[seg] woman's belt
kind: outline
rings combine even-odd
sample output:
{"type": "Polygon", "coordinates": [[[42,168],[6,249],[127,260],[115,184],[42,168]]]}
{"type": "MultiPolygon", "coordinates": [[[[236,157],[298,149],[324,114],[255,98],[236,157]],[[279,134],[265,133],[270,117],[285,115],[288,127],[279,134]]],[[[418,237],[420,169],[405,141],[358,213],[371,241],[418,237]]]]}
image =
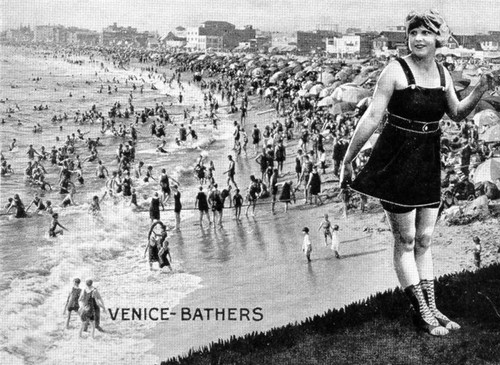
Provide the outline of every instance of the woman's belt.
{"type": "Polygon", "coordinates": [[[413,120],[398,116],[389,112],[388,114],[389,118],[388,119],[388,123],[394,127],[404,130],[419,133],[433,133],[439,130],[439,121],[432,121],[428,122],[413,120]]]}

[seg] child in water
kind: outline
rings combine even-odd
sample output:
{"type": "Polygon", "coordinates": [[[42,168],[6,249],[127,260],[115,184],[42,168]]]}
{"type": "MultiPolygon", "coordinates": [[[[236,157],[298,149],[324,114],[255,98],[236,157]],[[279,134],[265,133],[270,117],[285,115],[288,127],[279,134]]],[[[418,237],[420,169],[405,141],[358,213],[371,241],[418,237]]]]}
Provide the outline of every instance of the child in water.
{"type": "Polygon", "coordinates": [[[61,234],[62,236],[64,230],[68,231],[67,229],[58,222],[58,213],[53,213],[55,214],[52,214],[53,219],[52,220],[49,229],[49,237],[57,237],[57,235],[61,234]],[[62,228],[62,229],[56,231],[56,229],[58,226],[62,228]]]}
{"type": "Polygon", "coordinates": [[[74,311],[78,314],[79,306],[78,300],[81,293],[81,288],[79,288],[79,285],[81,281],[79,278],[75,278],[74,281],[74,285],[68,295],[67,301],[64,308],[63,315],[64,315],[68,313],[66,324],[66,328],[69,329],[69,324],[71,316],[71,312],[74,311]]]}

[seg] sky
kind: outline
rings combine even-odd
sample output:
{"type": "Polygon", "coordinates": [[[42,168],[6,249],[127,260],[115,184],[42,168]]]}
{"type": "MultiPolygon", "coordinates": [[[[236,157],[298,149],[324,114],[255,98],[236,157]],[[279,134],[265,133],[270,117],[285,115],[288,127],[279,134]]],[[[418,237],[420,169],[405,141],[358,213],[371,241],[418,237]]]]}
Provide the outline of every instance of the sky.
{"type": "Polygon", "coordinates": [[[162,35],[180,25],[186,27],[196,26],[207,20],[223,20],[234,24],[239,28],[249,24],[260,30],[288,31],[322,29],[334,29],[332,25],[337,24],[341,31],[349,27],[356,27],[365,30],[384,30],[387,26],[402,25],[406,14],[411,10],[422,11],[431,8],[437,9],[445,18],[453,33],[470,34],[500,29],[500,0],[381,0],[375,1],[359,0],[212,0],[0,0],[0,26],[2,30],[16,28],[21,24],[34,26],[48,24],[80,27],[99,31],[115,22],[120,26],[131,26],[143,30],[157,31],[162,35]]]}

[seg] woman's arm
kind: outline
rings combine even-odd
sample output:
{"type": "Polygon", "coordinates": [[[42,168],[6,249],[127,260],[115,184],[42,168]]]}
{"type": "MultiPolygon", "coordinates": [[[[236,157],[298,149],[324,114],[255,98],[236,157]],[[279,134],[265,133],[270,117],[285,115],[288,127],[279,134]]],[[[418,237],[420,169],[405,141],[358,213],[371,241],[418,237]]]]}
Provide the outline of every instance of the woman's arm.
{"type": "Polygon", "coordinates": [[[32,200],[30,204],[28,206],[25,211],[28,212],[28,211],[33,204],[34,202],[34,200],[32,200]]]}
{"type": "Polygon", "coordinates": [[[66,228],[57,221],[56,223],[57,225],[58,226],[67,231],[68,231],[66,228]]]}
{"type": "Polygon", "coordinates": [[[484,93],[488,90],[494,88],[493,77],[490,71],[482,74],[478,82],[471,93],[467,97],[460,101],[458,99],[453,86],[453,81],[449,73],[445,68],[446,84],[447,114],[450,118],[456,122],[460,121],[468,115],[474,109],[484,93]]]}
{"type": "Polygon", "coordinates": [[[9,213],[11,209],[15,206],[15,204],[13,201],[8,208],[6,212],[7,213],[9,213]]]}

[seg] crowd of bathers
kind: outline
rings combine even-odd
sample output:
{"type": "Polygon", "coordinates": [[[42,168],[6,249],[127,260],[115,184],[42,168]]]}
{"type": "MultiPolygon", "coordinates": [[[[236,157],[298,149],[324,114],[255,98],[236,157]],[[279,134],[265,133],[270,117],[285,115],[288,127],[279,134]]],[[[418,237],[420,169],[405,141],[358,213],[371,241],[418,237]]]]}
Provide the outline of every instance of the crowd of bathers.
{"type": "MultiPolygon", "coordinates": [[[[30,159],[25,176],[42,189],[51,189],[56,185],[66,197],[61,205],[72,204],[75,190],[74,175],[79,184],[83,184],[82,163],[96,163],[96,177],[107,179],[106,186],[112,195],[120,194],[130,199],[137,208],[144,207],[145,203],[139,203],[133,185],[134,178],[146,181],[155,180],[152,166],[148,166],[143,173],[144,161],[139,161],[134,167],[137,138],[137,127],[149,123],[152,137],[161,140],[156,151],[168,154],[165,138],[167,125],[174,123],[164,103],[138,110],[133,106],[134,92],[142,93],[147,82],[161,82],[171,87],[175,80],[182,91],[181,74],[187,71],[193,76],[187,83],[197,85],[203,92],[203,107],[199,106],[198,119],[204,119],[217,129],[219,102],[234,120],[234,157],[247,153],[247,145],[251,140],[255,161],[262,174],[249,177],[248,188],[241,193],[254,211],[258,199],[271,195],[272,212],[277,200],[289,203],[296,200],[294,192],[303,191],[305,202],[322,204],[321,193],[322,176],[329,168],[334,180],[339,176],[341,163],[357,122],[369,104],[358,105],[350,111],[333,113],[327,108],[318,106],[319,95],[304,95],[302,88],[304,84],[317,82],[321,68],[312,68],[306,72],[290,73],[290,77],[272,80],[273,72],[262,72],[256,77],[245,58],[240,56],[236,61],[234,57],[206,57],[201,60],[196,55],[185,52],[156,52],[128,49],[117,47],[81,47],[71,46],[67,48],[54,47],[53,56],[69,59],[86,56],[94,63],[100,58],[113,63],[115,67],[125,67],[134,59],[140,63],[145,76],[129,75],[122,83],[116,78],[101,81],[98,92],[102,93],[106,82],[108,94],[118,93],[118,85],[129,92],[127,106],[116,101],[105,115],[94,106],[85,112],[77,111],[72,119],[66,114],[53,116],[52,122],[59,123],[71,120],[80,125],[101,124],[101,133],[110,132],[113,136],[123,139],[116,154],[117,169],[110,176],[98,153],[99,139],[85,138],[82,132],[70,135],[59,148],[53,147],[49,153],[42,145],[39,153],[31,146],[28,152],[30,159]],[[268,107],[269,124],[260,127],[255,123],[251,129],[246,125],[250,102],[263,109],[268,107]],[[58,181],[51,184],[45,180],[46,171],[42,164],[45,159],[60,168],[58,181]],[[90,155],[81,159],[75,150],[78,143],[86,144],[90,155]],[[292,179],[287,178],[290,171],[283,170],[293,157],[292,179]],[[174,70],[171,78],[160,71],[163,66],[174,70]],[[297,147],[292,153],[286,149],[295,144],[295,139],[297,147]]],[[[174,139],[178,145],[184,144],[189,136],[194,142],[199,136],[192,126],[197,108],[184,108],[184,119],[188,127],[180,126],[179,137],[174,139]]],[[[208,183],[209,196],[215,185],[213,160],[207,170],[204,159],[200,158],[194,171],[201,184],[208,183]]],[[[465,150],[463,140],[458,150],[450,149],[450,140],[443,139],[443,151],[451,151],[451,155],[444,155],[443,167],[449,167],[450,161],[465,150]]],[[[343,74],[336,79],[339,84],[351,82],[359,72],[357,68],[339,64],[343,74]]],[[[474,139],[474,124],[466,123],[462,128],[463,139],[467,141],[474,139]]],[[[230,161],[227,185],[236,187],[234,161],[230,161]]],[[[370,152],[369,148],[359,154],[354,165],[358,170],[366,161],[370,152]]],[[[472,150],[481,162],[491,151],[482,153],[489,147],[484,145],[472,150]]],[[[350,206],[348,189],[340,187],[339,192],[347,210],[350,206]]],[[[13,171],[3,159],[2,173],[13,171]]],[[[179,92],[178,101],[182,105],[182,92],[179,92]]],[[[363,86],[370,89],[374,86],[368,82],[363,86]]],[[[109,70],[101,61],[101,67],[105,72],[109,70]]],[[[362,210],[366,201],[365,196],[361,201],[362,210]]],[[[327,64],[328,60],[315,60],[327,64]]]]}

